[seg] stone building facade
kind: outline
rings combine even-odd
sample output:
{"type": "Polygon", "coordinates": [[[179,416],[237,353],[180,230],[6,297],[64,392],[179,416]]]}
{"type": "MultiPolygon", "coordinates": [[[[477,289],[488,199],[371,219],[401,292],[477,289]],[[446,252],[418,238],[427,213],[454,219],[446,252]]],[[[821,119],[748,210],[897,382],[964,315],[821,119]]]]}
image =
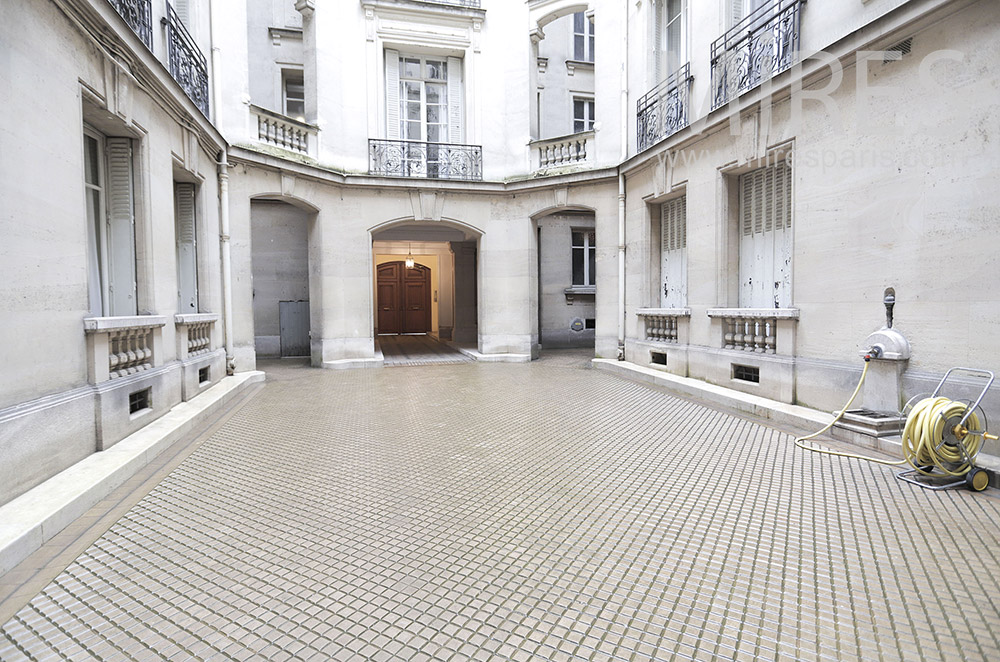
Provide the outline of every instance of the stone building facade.
{"type": "MultiPolygon", "coordinates": [[[[885,290],[895,291],[894,325],[910,340],[912,356],[900,366],[903,398],[930,390],[949,366],[998,367],[1000,289],[988,285],[998,264],[998,79],[1000,7],[989,0],[643,0],[621,3],[604,0],[363,0],[328,3],[303,0],[42,0],[0,8],[0,48],[4,49],[3,213],[0,222],[3,382],[0,393],[0,503],[93,453],[108,447],[234,371],[253,370],[258,357],[308,354],[314,367],[377,367],[379,333],[426,332],[492,359],[529,360],[551,346],[593,346],[595,354],[818,410],[836,409],[854,388],[866,337],[885,323],[885,290]],[[390,267],[410,255],[427,275],[429,314],[411,327],[379,311],[394,309],[390,267]]],[[[985,401],[987,414],[1000,414],[1000,397],[985,401]]]]}

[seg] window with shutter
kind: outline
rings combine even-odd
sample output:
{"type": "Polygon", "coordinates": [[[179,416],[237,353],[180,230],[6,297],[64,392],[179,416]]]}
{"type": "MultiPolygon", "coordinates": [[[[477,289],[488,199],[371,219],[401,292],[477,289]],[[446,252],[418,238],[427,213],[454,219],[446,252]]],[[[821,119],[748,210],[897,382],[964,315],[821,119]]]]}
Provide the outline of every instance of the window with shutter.
{"type": "Polygon", "coordinates": [[[778,164],[749,172],[739,177],[740,273],[739,306],[752,308],[782,308],[791,306],[791,249],[792,229],[791,168],[783,161],[778,164]]]}
{"type": "Polygon", "coordinates": [[[687,292],[686,225],[686,195],[671,200],[660,205],[661,288],[660,297],[661,307],[685,307],[687,292]]]}
{"type": "Polygon", "coordinates": [[[197,247],[196,236],[195,191],[194,183],[175,183],[175,228],[178,283],[178,313],[198,313],[197,247]]]}
{"type": "Polygon", "coordinates": [[[95,316],[121,316],[136,315],[137,308],[133,156],[131,139],[125,138],[107,138],[87,128],[84,133],[84,177],[88,240],[88,290],[91,314],[95,316]]]}
{"type": "Polygon", "coordinates": [[[653,19],[653,71],[656,84],[678,70],[686,61],[686,31],[685,27],[686,0],[657,0],[654,6],[653,19]]]}

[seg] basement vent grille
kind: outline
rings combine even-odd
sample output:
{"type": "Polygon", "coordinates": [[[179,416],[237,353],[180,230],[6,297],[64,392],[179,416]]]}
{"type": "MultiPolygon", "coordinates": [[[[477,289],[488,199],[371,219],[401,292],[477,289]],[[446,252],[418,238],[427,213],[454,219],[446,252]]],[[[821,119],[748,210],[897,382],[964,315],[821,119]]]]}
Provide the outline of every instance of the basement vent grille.
{"type": "Polygon", "coordinates": [[[129,414],[135,414],[151,407],[151,387],[138,391],[129,394],[129,414]]]}
{"type": "Polygon", "coordinates": [[[754,383],[759,383],[760,379],[759,368],[757,367],[734,364],[731,364],[732,368],[732,378],[735,380],[744,381],[754,383]]]}
{"type": "Polygon", "coordinates": [[[667,366],[667,358],[666,353],[654,351],[650,353],[650,363],[654,365],[667,366]]]}
{"type": "Polygon", "coordinates": [[[910,37],[890,47],[886,48],[883,62],[884,64],[901,59],[911,52],[913,38],[910,37]],[[900,53],[898,57],[889,54],[900,53]]]}

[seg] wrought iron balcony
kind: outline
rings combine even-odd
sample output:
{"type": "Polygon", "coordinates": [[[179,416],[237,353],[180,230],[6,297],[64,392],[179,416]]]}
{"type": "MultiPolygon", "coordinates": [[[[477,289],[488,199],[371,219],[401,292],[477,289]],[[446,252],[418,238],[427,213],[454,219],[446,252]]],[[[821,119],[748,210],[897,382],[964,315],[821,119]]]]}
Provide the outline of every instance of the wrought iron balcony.
{"type": "Polygon", "coordinates": [[[713,94],[712,109],[718,108],[743,93],[756,87],[764,80],[789,68],[797,61],[799,46],[799,31],[801,6],[806,0],[774,0],[754,11],[712,44],[711,51],[712,85],[713,94]]]}
{"type": "Polygon", "coordinates": [[[434,143],[398,140],[369,139],[369,174],[377,176],[482,181],[482,147],[477,145],[434,143]]]}
{"type": "Polygon", "coordinates": [[[152,50],[152,23],[151,0],[109,0],[109,2],[130,27],[139,37],[148,49],[152,50]]]}
{"type": "Polygon", "coordinates": [[[692,77],[689,62],[643,96],[637,103],[637,145],[640,152],[650,147],[659,141],[675,133],[689,124],[689,100],[692,77]]]}
{"type": "Polygon", "coordinates": [[[171,75],[188,96],[207,118],[209,114],[209,102],[207,61],[169,2],[166,2],[167,15],[163,20],[167,34],[168,68],[171,75]]]}

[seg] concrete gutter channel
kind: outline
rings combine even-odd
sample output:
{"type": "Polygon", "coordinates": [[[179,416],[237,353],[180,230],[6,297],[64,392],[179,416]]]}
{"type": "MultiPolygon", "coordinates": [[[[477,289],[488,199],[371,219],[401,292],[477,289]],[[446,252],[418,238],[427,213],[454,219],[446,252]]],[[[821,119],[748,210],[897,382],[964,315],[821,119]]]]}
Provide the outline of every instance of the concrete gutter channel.
{"type": "MultiPolygon", "coordinates": [[[[96,453],[0,507],[0,576],[9,571],[179,440],[228,406],[248,387],[265,379],[264,372],[253,371],[226,378],[195,400],[177,405],[164,416],[105,451],[96,453]]],[[[778,426],[786,426],[811,432],[827,425],[834,415],[780,402],[613,359],[592,359],[594,368],[631,380],[665,388],[672,392],[730,410],[769,421],[778,426]]],[[[870,448],[901,458],[901,439],[895,436],[882,438],[870,448]]],[[[1000,458],[980,454],[976,463],[994,473],[990,484],[996,488],[1000,467],[1000,458]]],[[[458,350],[480,361],[486,359],[475,350],[452,344],[458,350]]],[[[516,355],[499,358],[506,361],[529,360],[527,356],[516,355]]]]}
{"type": "Polygon", "coordinates": [[[225,378],[192,401],[180,403],[158,419],[104,451],[95,453],[0,507],[0,576],[6,573],[98,503],[174,444],[214,416],[221,413],[252,384],[262,382],[265,377],[264,372],[252,371],[225,378]]]}
{"type": "MultiPolygon", "coordinates": [[[[682,377],[643,366],[611,359],[592,359],[593,367],[630,380],[666,388],[672,392],[737,412],[769,421],[778,426],[785,426],[802,430],[807,434],[820,429],[834,420],[835,415],[796,405],[792,405],[745,393],[693,379],[682,377]]],[[[890,436],[873,439],[873,445],[867,446],[854,444],[826,434],[845,446],[854,446],[860,454],[865,454],[865,450],[874,450],[898,458],[902,458],[902,441],[900,436],[890,436]]],[[[982,454],[976,458],[976,465],[991,471],[991,487],[1000,487],[1000,457],[982,454]]],[[[899,471],[909,468],[904,465],[899,471]]]]}

